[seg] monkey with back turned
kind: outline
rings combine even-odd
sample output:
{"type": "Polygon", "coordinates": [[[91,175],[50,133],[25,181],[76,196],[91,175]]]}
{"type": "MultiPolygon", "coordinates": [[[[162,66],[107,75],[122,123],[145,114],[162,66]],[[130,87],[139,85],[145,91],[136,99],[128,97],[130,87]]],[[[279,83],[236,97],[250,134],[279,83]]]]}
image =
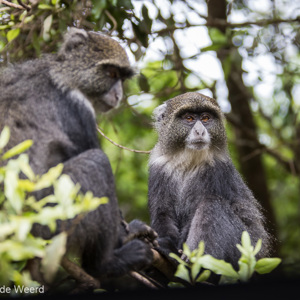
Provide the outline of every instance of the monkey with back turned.
{"type": "Polygon", "coordinates": [[[202,239],[205,243],[205,252],[219,259],[223,259],[237,267],[237,262],[241,254],[235,245],[241,242],[242,232],[246,230],[250,234],[252,245],[262,238],[262,248],[256,257],[263,257],[268,255],[270,248],[270,236],[264,227],[264,218],[261,212],[261,207],[247,186],[234,166],[228,152],[225,127],[223,122],[224,116],[215,100],[198,93],[187,93],[168,100],[154,110],[155,128],[158,133],[158,141],[151,153],[149,164],[149,208],[152,228],[159,234],[158,242],[162,253],[167,255],[171,252],[177,252],[185,242],[191,250],[196,248],[202,239]]]}
{"type": "MultiPolygon", "coordinates": [[[[107,196],[110,200],[85,216],[68,237],[68,249],[73,249],[80,255],[82,266],[88,273],[97,277],[104,276],[120,276],[131,270],[137,270],[152,263],[152,253],[149,245],[140,239],[135,239],[123,245],[123,240],[127,234],[142,235],[147,236],[150,241],[155,239],[155,232],[138,220],[133,221],[125,229],[119,209],[115,191],[114,177],[107,157],[100,148],[96,130],[95,111],[105,112],[118,106],[122,99],[123,91],[122,82],[133,75],[126,52],[115,40],[103,34],[71,28],[65,35],[63,44],[57,54],[53,54],[4,69],[0,71],[0,131],[6,125],[11,129],[11,137],[7,149],[27,139],[32,139],[34,143],[28,152],[31,167],[36,174],[43,174],[50,168],[60,163],[64,164],[63,172],[69,175],[75,183],[79,183],[83,192],[91,191],[95,197],[107,196]]],[[[36,227],[34,233],[49,239],[49,229],[36,227]]],[[[37,198],[46,197],[46,191],[37,198]]],[[[68,226],[75,226],[70,221],[68,226]]]]}

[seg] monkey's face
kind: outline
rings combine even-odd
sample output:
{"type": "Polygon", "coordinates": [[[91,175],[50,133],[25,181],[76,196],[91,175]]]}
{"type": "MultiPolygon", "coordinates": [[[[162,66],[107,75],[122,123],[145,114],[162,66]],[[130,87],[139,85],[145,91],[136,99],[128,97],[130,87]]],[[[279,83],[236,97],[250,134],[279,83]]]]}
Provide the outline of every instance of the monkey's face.
{"type": "Polygon", "coordinates": [[[132,76],[132,70],[129,68],[122,67],[111,64],[101,64],[101,61],[97,67],[93,76],[91,76],[91,85],[89,89],[85,87],[82,88],[85,93],[97,111],[105,112],[113,108],[118,107],[121,102],[123,98],[123,82],[128,78],[132,76]]]}
{"type": "Polygon", "coordinates": [[[56,83],[64,88],[68,88],[72,90],[78,90],[85,95],[88,100],[92,103],[95,109],[100,111],[105,112],[119,105],[123,97],[123,81],[133,75],[133,71],[130,66],[128,58],[124,49],[120,46],[118,42],[106,35],[93,32],[87,32],[72,27],[65,37],[65,40],[59,52],[57,64],[53,73],[55,78],[56,83]]]}
{"type": "Polygon", "coordinates": [[[207,97],[198,93],[187,93],[169,100],[154,110],[154,115],[156,119],[155,126],[159,135],[159,142],[165,152],[172,153],[189,149],[199,151],[208,151],[212,153],[219,153],[226,149],[226,134],[223,122],[223,115],[218,106],[215,100],[207,97]]]}
{"type": "Polygon", "coordinates": [[[213,116],[209,113],[205,112],[201,113],[187,112],[180,116],[182,122],[182,126],[186,127],[189,133],[185,139],[185,146],[190,149],[201,150],[209,147],[211,142],[210,134],[209,134],[208,130],[211,126],[214,121],[213,116]]]}

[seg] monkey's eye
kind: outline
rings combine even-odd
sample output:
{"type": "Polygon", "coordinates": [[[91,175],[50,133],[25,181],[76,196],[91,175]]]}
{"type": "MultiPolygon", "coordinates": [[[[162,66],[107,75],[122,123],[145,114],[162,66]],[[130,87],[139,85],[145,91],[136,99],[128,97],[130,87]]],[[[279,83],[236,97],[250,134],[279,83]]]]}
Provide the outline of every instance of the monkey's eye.
{"type": "Polygon", "coordinates": [[[209,115],[205,114],[201,116],[201,122],[205,123],[209,121],[211,118],[209,115]]]}
{"type": "Polygon", "coordinates": [[[108,71],[108,75],[110,78],[115,79],[119,77],[118,74],[117,70],[113,69],[112,69],[108,71]]]}
{"type": "Polygon", "coordinates": [[[117,73],[115,71],[111,71],[109,74],[110,77],[112,78],[116,78],[117,77],[117,73]]]}
{"type": "Polygon", "coordinates": [[[185,116],[184,114],[184,119],[189,122],[193,122],[195,119],[195,117],[193,115],[187,114],[185,116]]]}

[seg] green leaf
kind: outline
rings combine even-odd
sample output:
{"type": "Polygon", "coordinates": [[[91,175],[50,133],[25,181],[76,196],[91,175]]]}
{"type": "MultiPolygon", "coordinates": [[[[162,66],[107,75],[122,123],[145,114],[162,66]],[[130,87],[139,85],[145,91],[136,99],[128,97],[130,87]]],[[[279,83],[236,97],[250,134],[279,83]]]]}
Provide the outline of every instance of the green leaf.
{"type": "Polygon", "coordinates": [[[20,29],[18,28],[14,29],[10,29],[12,30],[8,31],[6,36],[8,41],[9,42],[10,42],[16,38],[17,38],[20,33],[20,29]]]}
{"type": "Polygon", "coordinates": [[[44,41],[49,41],[50,39],[50,31],[53,19],[53,15],[52,14],[50,15],[44,20],[43,29],[43,37],[44,41]]]}
{"type": "Polygon", "coordinates": [[[33,15],[29,16],[25,18],[24,23],[27,24],[31,22],[35,17],[34,13],[33,15]]]}
{"type": "Polygon", "coordinates": [[[239,279],[244,282],[248,281],[251,276],[252,276],[254,269],[252,270],[249,269],[249,265],[246,263],[240,260],[239,259],[238,265],[239,263],[239,269],[238,273],[239,275],[239,279]]]}
{"type": "Polygon", "coordinates": [[[180,257],[173,253],[171,253],[168,255],[172,258],[173,258],[178,261],[178,263],[183,265],[188,266],[188,264],[180,258],[180,257]]]}
{"type": "Polygon", "coordinates": [[[255,271],[259,273],[260,274],[264,274],[269,273],[274,269],[280,264],[281,260],[280,258],[263,258],[259,260],[258,260],[255,266],[255,271]]]}
{"type": "Polygon", "coordinates": [[[10,240],[6,240],[0,243],[0,254],[5,253],[6,255],[10,260],[19,261],[32,258],[36,256],[41,258],[44,254],[43,245],[43,240],[35,238],[30,238],[23,242],[16,241],[10,240]]]}
{"type": "Polygon", "coordinates": [[[6,168],[6,175],[4,181],[4,192],[8,202],[18,215],[21,211],[23,206],[24,198],[24,193],[18,189],[18,182],[19,178],[18,176],[19,170],[17,161],[13,160],[10,160],[7,165],[6,168]]]}
{"type": "Polygon", "coordinates": [[[244,249],[241,245],[237,244],[236,246],[238,249],[242,254],[242,255],[247,256],[248,256],[248,251],[247,253],[246,249],[244,249]]]}
{"type": "Polygon", "coordinates": [[[223,45],[221,44],[212,44],[212,45],[202,48],[201,47],[201,52],[214,51],[216,51],[223,47],[223,45]]]}
{"type": "Polygon", "coordinates": [[[100,19],[99,18],[103,11],[106,7],[107,5],[106,0],[93,0],[92,13],[96,19],[100,19]]]}
{"type": "Polygon", "coordinates": [[[144,4],[143,3],[142,10],[142,15],[146,25],[149,32],[151,32],[152,22],[152,20],[150,19],[147,6],[144,4]]]}
{"type": "Polygon", "coordinates": [[[42,260],[41,267],[42,265],[42,271],[44,275],[44,277],[47,282],[51,282],[53,279],[60,265],[60,261],[61,261],[63,255],[65,254],[66,250],[67,235],[66,232],[63,232],[53,238],[51,244],[49,244],[46,248],[46,252],[45,256],[42,260]]]}
{"type": "MultiPolygon", "coordinates": [[[[36,288],[42,286],[36,281],[32,280],[31,276],[29,271],[26,270],[21,273],[15,270],[14,269],[12,276],[11,275],[11,280],[14,282],[15,286],[19,286],[28,287],[28,288],[32,287],[36,288]]],[[[13,295],[16,296],[18,295],[13,295]]]]}
{"type": "Polygon", "coordinates": [[[219,29],[215,28],[211,27],[213,28],[209,28],[209,35],[214,45],[215,44],[219,44],[226,45],[227,43],[227,38],[225,34],[221,31],[219,29]]]}
{"type": "Polygon", "coordinates": [[[183,243],[183,254],[184,254],[188,257],[190,257],[191,253],[191,252],[187,244],[185,243],[183,243]]]}
{"type": "Polygon", "coordinates": [[[234,278],[234,279],[238,279],[239,277],[238,273],[235,271],[231,264],[226,262],[223,260],[219,260],[215,258],[210,255],[205,255],[199,258],[203,267],[207,269],[211,270],[215,273],[221,275],[234,278]]]}
{"type": "Polygon", "coordinates": [[[198,277],[196,281],[197,282],[202,282],[207,280],[210,276],[211,272],[208,270],[204,270],[198,277]]]}
{"type": "Polygon", "coordinates": [[[148,82],[148,79],[141,73],[139,77],[138,78],[139,85],[142,91],[147,92],[149,92],[150,88],[150,86],[148,82]]]}
{"type": "Polygon", "coordinates": [[[52,10],[54,7],[47,4],[39,4],[38,7],[39,9],[44,10],[52,10]]]}
{"type": "Polygon", "coordinates": [[[231,55],[227,55],[223,61],[222,62],[223,70],[225,79],[228,79],[228,77],[231,71],[232,62],[231,55]]]}
{"type": "Polygon", "coordinates": [[[262,245],[262,241],[260,238],[257,242],[257,243],[254,250],[254,255],[256,255],[261,249],[262,245]]]}
{"type": "Polygon", "coordinates": [[[204,241],[200,241],[198,245],[197,252],[197,258],[198,258],[204,254],[205,246],[205,245],[204,241]]]}
{"type": "Polygon", "coordinates": [[[28,178],[32,181],[36,180],[35,179],[35,175],[29,164],[29,158],[27,154],[21,154],[19,157],[18,161],[19,163],[20,169],[27,177],[28,178]]]}
{"type": "Polygon", "coordinates": [[[2,156],[2,159],[5,160],[17,155],[25,151],[32,146],[33,142],[32,140],[26,140],[22,142],[9,150],[2,156]]]}
{"type": "Polygon", "coordinates": [[[251,242],[250,236],[248,232],[247,231],[243,231],[241,240],[242,244],[243,247],[247,249],[250,249],[252,247],[251,242]]]}
{"type": "Polygon", "coordinates": [[[0,149],[3,149],[7,144],[10,138],[10,130],[8,126],[5,126],[2,131],[0,135],[0,149]]]}
{"type": "Polygon", "coordinates": [[[227,276],[222,275],[220,279],[219,284],[233,284],[237,282],[238,282],[238,278],[227,277],[227,276]]]}
{"type": "Polygon", "coordinates": [[[182,279],[190,283],[191,282],[190,280],[189,271],[187,267],[181,264],[179,264],[177,268],[177,270],[174,275],[177,277],[182,279]]]}
{"type": "Polygon", "coordinates": [[[61,175],[63,168],[63,164],[59,164],[56,166],[51,168],[47,173],[43,174],[39,180],[37,182],[35,188],[35,190],[40,190],[44,188],[46,188],[52,185],[57,178],[61,175]]]}
{"type": "Polygon", "coordinates": [[[198,259],[197,261],[192,264],[191,271],[191,275],[193,280],[195,280],[201,269],[201,261],[200,263],[198,259]]]}
{"type": "Polygon", "coordinates": [[[8,222],[6,223],[0,224],[0,240],[4,240],[7,236],[12,234],[15,231],[17,224],[16,222],[8,222]]]}

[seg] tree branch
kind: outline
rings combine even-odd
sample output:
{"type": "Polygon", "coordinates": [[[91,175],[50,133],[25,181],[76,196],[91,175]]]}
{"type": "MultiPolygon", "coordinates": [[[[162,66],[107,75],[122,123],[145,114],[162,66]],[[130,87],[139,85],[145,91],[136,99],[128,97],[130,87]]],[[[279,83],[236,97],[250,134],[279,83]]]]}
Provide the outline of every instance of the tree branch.
{"type": "Polygon", "coordinates": [[[100,288],[100,281],[96,279],[88,274],[80,267],[74,263],[69,260],[68,258],[64,257],[63,256],[61,263],[62,266],[67,272],[69,274],[77,281],[79,282],[79,286],[71,293],[76,293],[82,291],[82,290],[95,289],[100,288]]]}
{"type": "Polygon", "coordinates": [[[31,9],[31,7],[27,5],[20,0],[17,0],[20,5],[25,9],[28,11],[32,10],[31,9]]]}
{"type": "Polygon", "coordinates": [[[201,26],[210,27],[220,27],[224,28],[231,27],[229,28],[241,27],[245,27],[253,25],[262,26],[273,25],[271,24],[288,23],[299,22],[300,24],[300,17],[297,17],[293,19],[264,19],[256,21],[250,21],[238,23],[232,23],[225,21],[227,20],[219,19],[214,19],[206,18],[208,22],[201,24],[187,24],[183,23],[182,26],[169,26],[160,30],[152,32],[152,34],[157,34],[160,36],[170,32],[171,31],[172,32],[179,29],[185,29],[191,27],[197,27],[201,26]]]}
{"type": "Polygon", "coordinates": [[[19,9],[26,9],[26,8],[20,5],[12,3],[8,1],[4,0],[0,0],[0,5],[1,3],[10,7],[16,8],[19,9]]]}

